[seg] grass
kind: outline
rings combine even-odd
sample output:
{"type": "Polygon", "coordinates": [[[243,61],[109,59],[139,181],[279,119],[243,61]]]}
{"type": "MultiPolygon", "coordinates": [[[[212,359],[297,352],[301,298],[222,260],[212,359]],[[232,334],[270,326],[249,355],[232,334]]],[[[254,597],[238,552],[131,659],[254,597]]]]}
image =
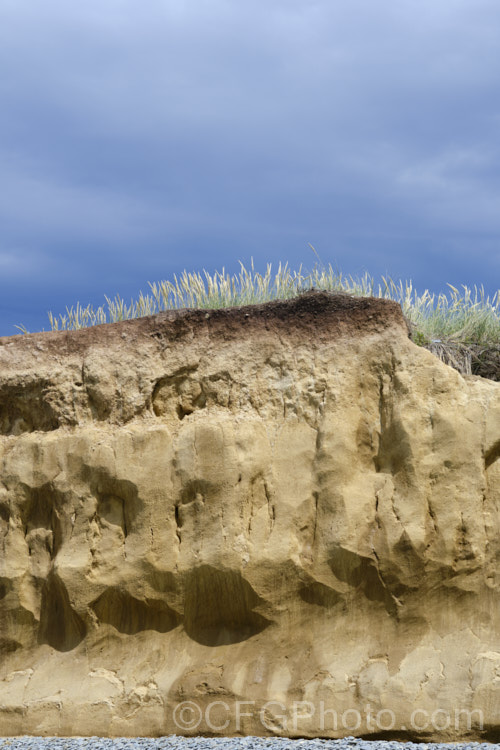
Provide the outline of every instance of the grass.
{"type": "MultiPolygon", "coordinates": [[[[449,283],[447,293],[434,294],[426,290],[421,293],[414,289],[411,281],[395,281],[391,278],[382,277],[378,283],[367,273],[358,278],[344,275],[329,265],[317,263],[311,271],[289,269],[288,264],[280,264],[274,273],[269,263],[264,274],[257,272],[252,262],[249,269],[240,263],[240,273],[231,275],[223,270],[210,275],[207,271],[189,273],[185,271],[178,277],[149,284],[150,291],[127,303],[118,295],[111,299],[105,296],[106,304],[95,309],[90,305],[84,307],[78,303],[58,316],[48,313],[51,330],[73,330],[85,327],[155,314],[161,311],[186,307],[206,309],[260,303],[275,299],[290,299],[311,288],[347,293],[356,296],[372,296],[398,301],[411,327],[413,341],[431,350],[444,361],[465,373],[473,371],[473,362],[484,350],[500,346],[500,289],[491,297],[485,294],[484,288],[462,286],[460,290],[449,283]]],[[[22,332],[28,333],[23,326],[17,326],[22,332]]]]}

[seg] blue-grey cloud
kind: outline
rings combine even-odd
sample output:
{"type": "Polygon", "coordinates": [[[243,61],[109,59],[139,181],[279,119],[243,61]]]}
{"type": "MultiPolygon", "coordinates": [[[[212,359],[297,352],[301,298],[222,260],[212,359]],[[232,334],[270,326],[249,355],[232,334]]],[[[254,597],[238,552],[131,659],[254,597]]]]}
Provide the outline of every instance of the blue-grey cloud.
{"type": "Polygon", "coordinates": [[[185,268],[236,266],[236,260],[313,262],[306,244],[312,241],[325,261],[335,260],[346,273],[363,271],[411,275],[418,285],[441,289],[446,282],[485,283],[491,292],[498,287],[500,220],[500,151],[497,134],[500,121],[500,82],[496,73],[500,12],[497,0],[398,0],[339,0],[259,0],[247,5],[226,0],[152,0],[146,4],[127,0],[68,3],[63,0],[3,0],[0,13],[0,333],[10,333],[14,313],[24,309],[35,327],[45,324],[44,313],[77,300],[100,302],[103,294],[131,294],[151,280],[185,268]]]}

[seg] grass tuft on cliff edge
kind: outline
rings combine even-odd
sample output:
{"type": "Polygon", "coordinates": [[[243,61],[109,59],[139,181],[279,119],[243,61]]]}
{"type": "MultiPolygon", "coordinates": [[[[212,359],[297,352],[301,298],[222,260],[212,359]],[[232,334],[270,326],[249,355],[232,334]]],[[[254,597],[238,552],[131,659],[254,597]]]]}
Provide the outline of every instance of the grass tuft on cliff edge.
{"type": "MultiPolygon", "coordinates": [[[[399,303],[410,325],[413,341],[431,351],[443,361],[464,374],[474,374],[500,381],[500,289],[491,298],[486,295],[483,287],[472,289],[463,284],[461,291],[448,283],[448,293],[433,294],[426,290],[421,294],[414,290],[411,282],[382,277],[379,284],[367,273],[358,278],[344,275],[329,265],[317,263],[311,271],[289,269],[288,264],[279,264],[277,271],[273,273],[271,263],[263,274],[256,271],[252,260],[249,270],[240,262],[240,273],[231,275],[224,270],[211,274],[206,271],[189,273],[185,271],[178,277],[149,284],[150,293],[140,295],[128,305],[118,294],[112,299],[105,297],[106,304],[95,309],[90,305],[83,307],[78,303],[57,316],[47,313],[52,330],[73,330],[85,327],[155,314],[161,311],[186,307],[211,309],[260,303],[276,299],[290,299],[312,288],[361,296],[371,296],[393,300],[399,303]]],[[[17,326],[23,332],[28,333],[23,326],[17,326]]]]}

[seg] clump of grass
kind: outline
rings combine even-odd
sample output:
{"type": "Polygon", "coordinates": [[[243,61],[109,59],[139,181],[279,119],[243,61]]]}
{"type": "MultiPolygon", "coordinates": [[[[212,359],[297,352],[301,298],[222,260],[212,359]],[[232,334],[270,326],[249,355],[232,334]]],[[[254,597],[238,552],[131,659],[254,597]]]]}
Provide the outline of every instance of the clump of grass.
{"type": "Polygon", "coordinates": [[[439,357],[440,345],[485,345],[500,344],[500,289],[490,298],[482,288],[462,286],[462,291],[451,285],[446,293],[434,294],[426,290],[420,294],[413,287],[411,282],[382,277],[378,283],[367,273],[360,277],[345,276],[330,265],[319,263],[310,271],[289,269],[288,264],[280,264],[274,273],[269,263],[264,274],[256,271],[252,260],[249,270],[241,262],[239,273],[231,275],[223,269],[214,273],[185,271],[178,277],[149,284],[150,291],[127,304],[118,294],[112,299],[105,297],[106,304],[95,309],[90,305],[83,307],[78,303],[58,316],[48,313],[51,329],[55,331],[76,329],[155,314],[162,311],[186,307],[206,309],[260,303],[276,299],[290,299],[311,288],[346,293],[355,296],[373,296],[398,302],[413,331],[412,336],[416,343],[431,348],[433,344],[439,357]]]}

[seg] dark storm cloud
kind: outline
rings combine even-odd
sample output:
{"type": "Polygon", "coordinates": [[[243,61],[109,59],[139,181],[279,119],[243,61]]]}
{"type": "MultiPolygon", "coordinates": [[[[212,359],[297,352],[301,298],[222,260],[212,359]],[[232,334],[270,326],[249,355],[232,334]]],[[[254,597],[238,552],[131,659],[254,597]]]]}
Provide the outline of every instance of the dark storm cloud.
{"type": "Polygon", "coordinates": [[[255,0],[251,3],[217,0],[166,1],[90,0],[86,2],[1,0],[0,15],[0,278],[6,283],[0,306],[5,311],[18,283],[32,284],[31,304],[48,307],[39,285],[57,301],[63,289],[89,297],[119,290],[99,285],[110,278],[124,289],[184,267],[217,267],[237,259],[301,261],[311,240],[328,262],[330,249],[347,273],[360,267],[411,275],[425,285],[494,280],[499,269],[500,193],[498,130],[500,123],[500,83],[496,70],[500,28],[500,9],[496,0],[382,0],[297,1],[255,0]]]}

